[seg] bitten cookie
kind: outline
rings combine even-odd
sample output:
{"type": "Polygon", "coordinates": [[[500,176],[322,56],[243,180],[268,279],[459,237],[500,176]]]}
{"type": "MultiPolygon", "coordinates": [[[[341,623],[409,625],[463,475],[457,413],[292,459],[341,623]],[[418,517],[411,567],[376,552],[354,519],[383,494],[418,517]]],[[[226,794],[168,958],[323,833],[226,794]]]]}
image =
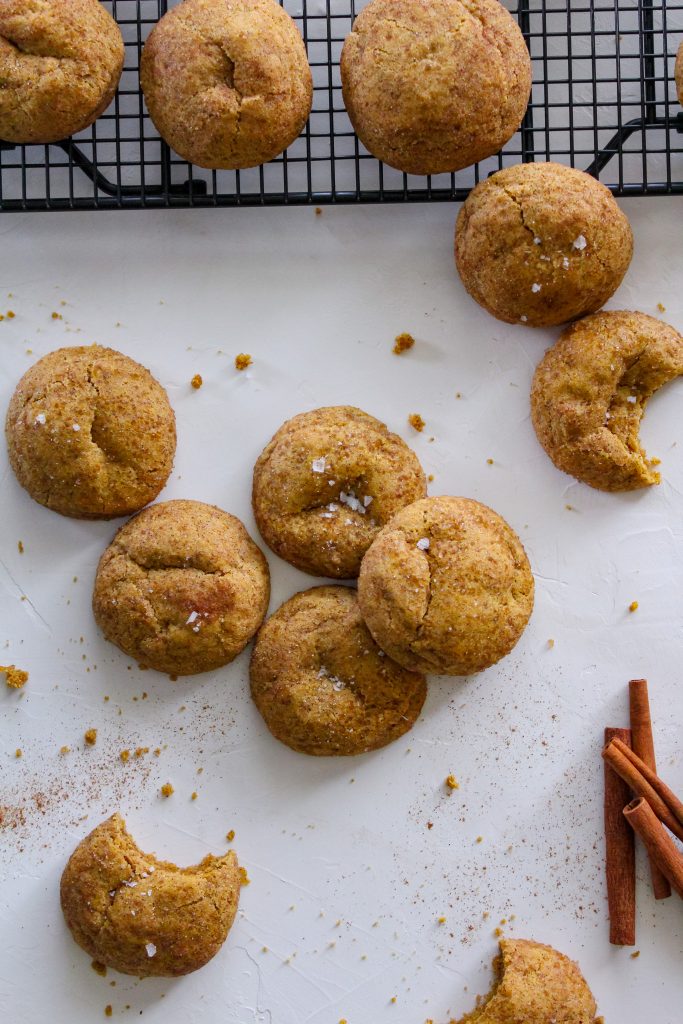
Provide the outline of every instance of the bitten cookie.
{"type": "Polygon", "coordinates": [[[529,100],[531,84],[531,65],[528,51],[516,21],[497,0],[372,0],[356,18],[351,33],[345,40],[340,61],[344,102],[356,133],[371,154],[395,168],[413,174],[434,174],[461,169],[496,153],[519,128],[529,100]]]}
{"type": "Polygon", "coordinates": [[[487,668],[509,653],[521,636],[533,609],[534,583],[528,560],[519,538],[501,516],[483,504],[466,498],[442,496],[420,500],[400,511],[378,535],[362,561],[357,597],[364,620],[378,645],[405,668],[420,672],[453,675],[467,675],[487,668]]]}
{"type": "Polygon", "coordinates": [[[62,911],[76,943],[97,962],[126,974],[142,977],[154,976],[173,977],[187,974],[200,968],[213,958],[224,943],[235,917],[240,893],[241,878],[235,854],[231,851],[221,857],[207,856],[198,865],[183,869],[141,851],[127,831],[121,815],[115,814],[98,826],[76,847],[62,874],[60,892],[62,911]]]}
{"type": "Polygon", "coordinates": [[[175,418],[164,389],[142,365],[114,350],[95,345],[88,347],[62,348],[43,357],[23,375],[10,401],[6,419],[6,436],[10,462],[19,482],[37,502],[61,514],[81,518],[110,518],[132,514],[153,500],[164,486],[172,469],[176,441],[175,418]]]}
{"type": "Polygon", "coordinates": [[[294,750],[313,755],[355,755],[385,746],[408,731],[418,718],[426,696],[425,677],[402,668],[379,650],[362,619],[354,589],[338,586],[325,586],[301,592],[282,605],[260,630],[253,651],[250,674],[252,696],[272,735],[294,750]]]}
{"type": "Polygon", "coordinates": [[[150,115],[161,136],[181,157],[201,167],[229,169],[252,167],[273,159],[297,139],[309,115],[312,101],[312,78],[303,41],[294,22],[275,0],[184,0],[161,18],[146,41],[141,60],[141,83],[150,115]]]}
{"type": "Polygon", "coordinates": [[[599,310],[620,285],[632,258],[633,238],[629,222],[606,187],[584,172],[555,163],[529,163],[506,168],[476,185],[460,210],[455,231],[455,261],[465,289],[480,305],[501,321],[551,327],[599,310]]]}
{"type": "Polygon", "coordinates": [[[124,58],[124,45],[118,25],[98,0],[0,0],[0,139],[13,143],[50,143],[64,139],[88,127],[107,108],[114,96],[121,75],[124,58]]]}
{"type": "Polygon", "coordinates": [[[675,80],[679,102],[683,107],[683,41],[679,47],[675,64],[675,80]]]}
{"type": "Polygon", "coordinates": [[[174,500],[149,507],[122,527],[99,561],[93,595],[94,616],[105,637],[142,665],[173,675],[187,675],[215,669],[229,663],[243,650],[262,622],[268,607],[270,588],[268,567],[264,556],[237,518],[213,506],[190,500],[174,500]]]}
{"type": "Polygon", "coordinates": [[[267,545],[282,558],[311,575],[350,579],[358,575],[361,559],[380,528],[400,509],[426,493],[425,475],[414,452],[379,420],[350,405],[317,409],[294,417],[280,428],[261,454],[255,466],[253,484],[253,510],[260,531],[267,545]]]}
{"type": "Polygon", "coordinates": [[[500,954],[494,961],[494,985],[490,994],[476,1009],[452,1024],[549,1024],[604,1024],[601,1018],[596,1018],[596,1005],[593,996],[576,963],[550,946],[523,939],[510,940],[502,939],[500,943],[500,954]]]}
{"type": "Polygon", "coordinates": [[[566,329],[556,344],[546,352],[535,372],[531,394],[532,421],[539,441],[556,467],[597,489],[608,491],[625,491],[660,483],[660,474],[653,468],[660,460],[649,460],[639,442],[638,431],[647,401],[659,387],[683,373],[683,338],[672,326],[639,312],[609,311],[587,317],[566,329]]]}

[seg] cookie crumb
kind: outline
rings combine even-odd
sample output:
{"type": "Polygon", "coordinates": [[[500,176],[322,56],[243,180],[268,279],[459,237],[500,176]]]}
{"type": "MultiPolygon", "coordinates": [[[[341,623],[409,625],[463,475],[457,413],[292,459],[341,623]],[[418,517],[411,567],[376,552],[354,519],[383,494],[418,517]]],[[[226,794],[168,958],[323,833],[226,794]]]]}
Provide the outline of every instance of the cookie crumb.
{"type": "Polygon", "coordinates": [[[70,747],[67,745],[62,745],[64,746],[60,747],[59,754],[61,755],[65,755],[70,752],[70,747]]]}
{"type": "Polygon", "coordinates": [[[226,834],[226,838],[228,842],[232,842],[234,840],[235,836],[235,831],[236,830],[232,829],[226,834]]]}
{"type": "Polygon", "coordinates": [[[315,215],[317,216],[321,216],[323,211],[321,207],[316,207],[315,210],[315,215]]]}
{"type": "Polygon", "coordinates": [[[433,482],[435,478],[434,475],[435,474],[429,474],[427,477],[428,482],[433,482]]]}
{"type": "Polygon", "coordinates": [[[6,684],[9,688],[16,689],[20,689],[25,685],[29,678],[29,672],[17,668],[13,665],[7,666],[0,666],[0,672],[4,672],[6,677],[6,684]]]}
{"type": "Polygon", "coordinates": [[[640,950],[638,950],[631,952],[630,957],[631,959],[635,959],[639,958],[640,954],[640,950]]]}
{"type": "Polygon", "coordinates": [[[122,762],[125,763],[129,760],[130,755],[130,751],[127,749],[125,749],[120,752],[119,757],[122,762]]]}
{"type": "Polygon", "coordinates": [[[91,968],[99,975],[104,977],[107,973],[107,969],[106,965],[100,962],[93,960],[91,963],[91,968]]]}
{"type": "Polygon", "coordinates": [[[191,800],[193,801],[197,800],[198,796],[198,793],[195,791],[193,791],[191,795],[191,800]]]}
{"type": "Polygon", "coordinates": [[[459,784],[454,775],[449,773],[445,780],[445,786],[451,790],[455,790],[459,789],[459,784]]]}
{"type": "Polygon", "coordinates": [[[23,755],[23,751],[19,748],[18,747],[15,751],[15,758],[21,758],[23,755]]]}
{"type": "Polygon", "coordinates": [[[444,916],[439,916],[437,919],[437,924],[442,925],[446,923],[446,917],[444,916]]]}
{"type": "Polygon", "coordinates": [[[415,343],[415,339],[407,332],[403,332],[396,336],[393,348],[394,354],[399,355],[413,347],[415,343]]]}
{"type": "Polygon", "coordinates": [[[494,460],[491,458],[487,458],[486,462],[488,465],[492,465],[494,464],[494,460]]]}
{"type": "Polygon", "coordinates": [[[166,783],[161,786],[161,791],[160,789],[161,795],[165,798],[169,798],[174,792],[174,788],[171,783],[166,783]]]}
{"type": "Polygon", "coordinates": [[[666,308],[661,302],[657,302],[657,310],[662,313],[666,312],[666,308]]]}
{"type": "Polygon", "coordinates": [[[251,881],[248,876],[246,869],[240,865],[239,869],[241,884],[243,887],[249,885],[251,881]]]}
{"type": "Polygon", "coordinates": [[[503,934],[502,928],[498,927],[496,928],[495,928],[493,933],[496,938],[500,938],[503,934]]]}
{"type": "Polygon", "coordinates": [[[16,315],[14,311],[10,310],[8,310],[6,314],[7,319],[14,319],[16,315]]]}
{"type": "Polygon", "coordinates": [[[419,413],[413,413],[408,416],[408,422],[413,429],[418,432],[422,432],[425,426],[425,421],[419,413]]]}
{"type": "Polygon", "coordinates": [[[192,378],[190,382],[193,389],[197,390],[202,387],[203,379],[201,375],[197,373],[192,378]]]}
{"type": "Polygon", "coordinates": [[[23,554],[25,549],[24,546],[23,541],[19,540],[17,545],[18,549],[19,554],[23,554]]]}
{"type": "Polygon", "coordinates": [[[476,842],[477,844],[481,844],[483,841],[483,835],[482,837],[481,835],[476,837],[476,842]]]}
{"type": "Polygon", "coordinates": [[[235,367],[238,371],[242,371],[247,369],[251,365],[253,361],[251,355],[246,353],[239,353],[235,358],[235,367]]]}
{"type": "Polygon", "coordinates": [[[56,312],[52,312],[50,317],[54,320],[61,320],[63,319],[62,315],[56,312]]]}
{"type": "Polygon", "coordinates": [[[104,1009],[104,1013],[106,1017],[111,1017],[113,1012],[113,1010],[111,1004],[107,1004],[104,1009]]]}
{"type": "Polygon", "coordinates": [[[89,728],[84,734],[84,738],[85,742],[88,746],[95,746],[97,739],[97,729],[93,728],[89,728]]]}
{"type": "Polygon", "coordinates": [[[634,600],[630,604],[628,608],[629,612],[632,613],[638,610],[639,605],[638,601],[634,600]]]}
{"type": "Polygon", "coordinates": [[[553,649],[555,645],[555,642],[553,638],[549,638],[547,641],[547,645],[548,649],[553,649]]]}

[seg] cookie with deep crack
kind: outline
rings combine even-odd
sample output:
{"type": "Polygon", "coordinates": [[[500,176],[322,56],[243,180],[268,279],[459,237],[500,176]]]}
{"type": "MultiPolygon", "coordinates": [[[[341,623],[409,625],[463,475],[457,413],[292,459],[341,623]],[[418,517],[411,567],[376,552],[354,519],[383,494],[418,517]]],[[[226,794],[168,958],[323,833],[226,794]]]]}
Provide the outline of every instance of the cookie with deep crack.
{"type": "Polygon", "coordinates": [[[141,84],[150,115],[162,138],[185,159],[201,167],[219,169],[248,168],[271,160],[284,151],[300,134],[309,115],[312,101],[312,78],[302,37],[290,15],[274,0],[185,0],[163,16],[150,34],[143,51],[140,70],[141,84]]]}
{"type": "Polygon", "coordinates": [[[576,963],[550,946],[524,939],[501,939],[500,952],[494,961],[494,985],[489,995],[471,1012],[452,1024],[560,1024],[604,1024],[602,1018],[596,1018],[596,1002],[576,963]]]}
{"type": "Polygon", "coordinates": [[[517,22],[497,0],[372,0],[355,19],[350,35],[345,40],[341,57],[341,74],[344,102],[356,133],[369,152],[392,167],[411,174],[432,174],[459,170],[496,153],[519,128],[530,97],[532,63],[517,22]]]}
{"type": "Polygon", "coordinates": [[[122,527],[99,561],[92,602],[95,618],[105,637],[146,667],[174,675],[186,675],[212,670],[229,663],[242,651],[263,621],[268,605],[270,589],[268,565],[262,553],[237,518],[213,506],[190,500],[175,500],[150,506],[122,527]]]}
{"type": "Polygon", "coordinates": [[[61,514],[79,518],[107,519],[132,514],[153,500],[163,488],[171,472],[176,443],[175,418],[164,388],[143,366],[116,350],[95,345],[59,349],[42,358],[23,375],[12,397],[6,417],[6,436],[10,463],[19,482],[37,502],[61,514]]]}
{"type": "Polygon", "coordinates": [[[99,0],[45,0],[29,3],[24,0],[0,0],[0,139],[13,143],[50,143],[64,139],[88,127],[109,106],[118,85],[124,61],[124,43],[117,24],[99,0]]]}
{"type": "Polygon", "coordinates": [[[207,856],[196,866],[181,868],[141,851],[128,832],[120,815],[115,814],[95,828],[75,849],[62,873],[60,889],[62,912],[75,941],[95,961],[123,973],[140,977],[177,977],[199,969],[215,956],[227,938],[237,910],[241,883],[240,872],[235,854],[231,851],[221,857],[207,856]]]}
{"type": "Polygon", "coordinates": [[[633,250],[633,235],[627,218],[607,188],[583,171],[553,163],[528,163],[505,168],[479,183],[471,192],[458,214],[455,235],[455,262],[466,291],[486,310],[501,321],[551,327],[599,310],[619,286],[629,266],[633,250]]]}
{"type": "Polygon", "coordinates": [[[608,491],[625,491],[660,483],[660,475],[655,468],[659,460],[649,459],[640,444],[638,433],[646,403],[661,386],[683,373],[683,337],[672,327],[655,318],[639,312],[607,311],[587,317],[566,329],[556,344],[546,352],[535,372],[531,393],[532,421],[539,441],[557,468],[598,489],[608,491]]]}
{"type": "Polygon", "coordinates": [[[411,671],[452,675],[469,675],[493,665],[512,650],[525,628],[533,609],[534,583],[528,559],[518,536],[501,516],[483,504],[467,498],[442,496],[420,500],[400,511],[379,533],[363,559],[358,584],[358,599],[362,615],[374,639],[389,656],[411,671]]]}
{"type": "Polygon", "coordinates": [[[357,577],[362,557],[380,528],[401,508],[426,494],[426,478],[415,453],[380,421],[351,405],[321,408],[295,416],[279,429],[257,460],[253,481],[253,508],[259,530],[268,546],[285,560],[311,575],[339,578],[357,577]]]}
{"type": "Polygon", "coordinates": [[[402,668],[378,648],[361,617],[355,590],[341,586],[323,586],[299,593],[283,604],[260,629],[254,646],[250,670],[252,696],[270,731],[276,738],[296,751],[313,755],[355,755],[383,747],[411,729],[420,714],[426,695],[425,676],[402,668]]]}

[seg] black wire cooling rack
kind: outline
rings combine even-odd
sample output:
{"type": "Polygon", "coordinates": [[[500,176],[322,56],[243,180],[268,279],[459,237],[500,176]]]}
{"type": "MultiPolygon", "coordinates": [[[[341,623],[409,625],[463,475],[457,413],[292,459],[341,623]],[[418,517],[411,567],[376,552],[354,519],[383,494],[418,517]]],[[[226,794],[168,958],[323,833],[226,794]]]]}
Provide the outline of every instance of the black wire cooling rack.
{"type": "Polygon", "coordinates": [[[351,0],[284,0],[284,5],[302,30],[314,76],[314,106],[304,133],[281,157],[262,167],[236,172],[199,170],[181,159],[161,141],[147,114],[138,81],[140,51],[150,30],[170,5],[164,0],[113,0],[108,6],[120,26],[126,43],[126,64],[115,101],[90,129],[62,143],[48,146],[13,146],[0,142],[0,210],[37,210],[269,205],[448,200],[462,200],[477,181],[501,167],[522,161],[556,160],[594,173],[617,195],[683,194],[683,112],[677,100],[673,77],[674,57],[683,38],[683,0],[569,0],[521,0],[507,5],[518,21],[531,52],[534,82],[531,102],[521,129],[497,156],[457,173],[426,177],[407,176],[383,165],[365,151],[354,134],[343,105],[339,71],[340,48],[362,3],[351,0]]]}

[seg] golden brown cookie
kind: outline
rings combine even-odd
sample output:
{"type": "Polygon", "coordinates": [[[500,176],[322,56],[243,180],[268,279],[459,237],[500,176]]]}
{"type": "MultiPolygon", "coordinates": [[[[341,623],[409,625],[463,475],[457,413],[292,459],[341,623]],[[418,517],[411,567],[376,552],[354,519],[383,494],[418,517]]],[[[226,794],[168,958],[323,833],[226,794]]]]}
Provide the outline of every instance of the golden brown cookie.
{"type": "Polygon", "coordinates": [[[241,881],[237,858],[232,850],[222,857],[206,856],[198,865],[183,869],[141,851],[128,833],[121,815],[115,814],[95,828],[75,849],[62,874],[60,892],[63,913],[74,940],[97,962],[129,975],[173,977],[187,974],[200,968],[215,956],[225,941],[237,911],[241,881]]]}
{"type": "Polygon", "coordinates": [[[345,40],[340,61],[344,102],[356,133],[369,152],[392,167],[413,174],[433,174],[461,169],[496,153],[518,129],[525,112],[531,89],[531,61],[517,22],[497,0],[372,0],[356,18],[351,33],[345,40]]]}
{"type": "Polygon", "coordinates": [[[351,405],[321,408],[295,416],[278,430],[258,459],[254,472],[252,502],[257,525],[267,545],[285,560],[311,575],[354,579],[358,574],[362,557],[379,530],[399,509],[427,493],[425,475],[414,452],[381,422],[351,405]]]}
{"type": "Polygon", "coordinates": [[[124,61],[124,45],[118,25],[98,0],[0,0],[0,139],[15,143],[49,143],[64,139],[88,127],[110,104],[119,82],[124,61]]]}
{"type": "Polygon", "coordinates": [[[190,500],[174,500],[150,506],[122,527],[99,561],[93,595],[94,616],[105,637],[142,665],[173,675],[186,675],[212,670],[229,663],[243,650],[262,622],[268,607],[270,589],[268,565],[262,553],[237,518],[213,506],[190,500]]]}
{"type": "Polygon", "coordinates": [[[385,746],[411,729],[420,714],[427,693],[424,676],[403,669],[383,653],[374,642],[361,617],[355,590],[340,586],[323,586],[299,593],[286,602],[261,628],[254,646],[250,671],[252,696],[272,735],[294,750],[313,755],[355,755],[385,746]]]}
{"type": "Polygon", "coordinates": [[[19,482],[37,502],[61,514],[81,518],[111,518],[134,513],[154,499],[166,483],[172,467],[176,441],[175,418],[164,389],[144,367],[116,350],[95,346],[58,349],[41,359],[23,375],[12,397],[6,419],[6,435],[10,462],[19,482]]]}
{"type": "Polygon", "coordinates": [[[273,0],[185,0],[163,16],[148,38],[141,59],[140,80],[151,118],[164,140],[185,159],[201,167],[231,169],[251,167],[269,161],[284,151],[300,134],[309,115],[312,99],[312,78],[303,41],[293,19],[273,0]]]}
{"type": "Polygon", "coordinates": [[[677,54],[675,65],[675,72],[674,72],[678,98],[680,104],[683,106],[683,42],[681,42],[677,54]]]}
{"type": "Polygon", "coordinates": [[[553,163],[528,163],[505,168],[478,184],[468,196],[457,218],[455,237],[455,262],[465,288],[478,303],[499,320],[531,326],[548,326],[560,324],[600,309],[620,285],[632,258],[633,238],[629,222],[606,187],[582,171],[553,163]]]}
{"type": "Polygon", "coordinates": [[[362,561],[357,594],[361,612],[372,635],[381,648],[398,663],[413,671],[452,675],[469,675],[491,666],[512,650],[525,628],[533,608],[534,581],[524,548],[514,531],[497,513],[479,502],[465,498],[442,496],[420,500],[400,511],[378,535],[362,561]]]}
{"type": "Polygon", "coordinates": [[[539,441],[556,467],[597,489],[608,491],[624,491],[660,483],[660,474],[653,468],[659,460],[649,460],[639,442],[638,431],[647,401],[659,387],[683,373],[683,338],[675,329],[659,320],[639,312],[608,311],[585,318],[566,329],[556,344],[546,352],[535,372],[531,394],[532,421],[539,441]]]}
{"type": "Polygon", "coordinates": [[[476,1009],[452,1024],[604,1024],[601,1018],[595,1018],[596,1004],[591,992],[576,963],[553,948],[533,941],[520,939],[510,940],[502,939],[500,943],[500,954],[494,961],[494,985],[490,994],[476,1009]]]}

